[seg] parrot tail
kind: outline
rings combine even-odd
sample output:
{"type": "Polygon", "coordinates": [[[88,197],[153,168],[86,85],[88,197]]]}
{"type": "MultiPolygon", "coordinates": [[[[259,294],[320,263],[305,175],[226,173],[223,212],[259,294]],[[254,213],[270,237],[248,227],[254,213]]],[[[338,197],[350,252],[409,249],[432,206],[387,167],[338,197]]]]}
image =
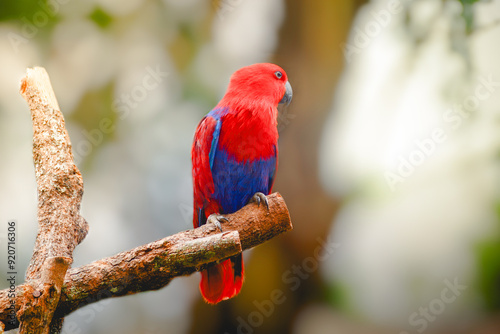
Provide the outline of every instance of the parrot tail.
{"type": "Polygon", "coordinates": [[[223,262],[216,264],[201,272],[202,278],[200,284],[200,290],[203,297],[207,303],[214,304],[233,297],[239,293],[243,284],[244,272],[242,254],[238,254],[223,261],[223,262]]]}

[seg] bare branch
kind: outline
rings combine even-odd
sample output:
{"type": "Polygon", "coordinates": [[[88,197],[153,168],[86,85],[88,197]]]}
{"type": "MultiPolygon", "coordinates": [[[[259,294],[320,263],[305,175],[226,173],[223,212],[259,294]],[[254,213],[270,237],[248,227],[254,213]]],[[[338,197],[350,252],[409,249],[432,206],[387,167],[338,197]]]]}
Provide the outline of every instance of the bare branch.
{"type": "Polygon", "coordinates": [[[15,288],[15,294],[11,289],[0,290],[0,332],[20,327],[20,333],[58,333],[61,329],[64,316],[81,307],[104,298],[115,297],[158,289],[168,284],[174,277],[187,275],[262,243],[292,228],[289,214],[283,198],[278,193],[268,196],[269,209],[254,203],[246,206],[237,212],[226,216],[230,221],[223,224],[224,233],[220,233],[214,225],[207,225],[180,233],[92,263],[78,268],[70,269],[73,250],[87,236],[88,224],[80,215],[80,204],[83,194],[83,183],[80,172],[74,164],[69,137],[47,74],[43,68],[28,69],[21,86],[21,93],[30,106],[33,125],[33,152],[39,200],[38,213],[39,229],[33,254],[27,273],[27,282],[15,288]]]}
{"type": "MultiPolygon", "coordinates": [[[[269,211],[263,206],[258,206],[253,202],[235,213],[226,216],[230,221],[222,224],[225,233],[220,233],[214,225],[205,225],[199,228],[185,231],[80,267],[68,270],[57,309],[54,318],[62,317],[83,306],[107,298],[128,295],[162,288],[175,277],[191,274],[206,267],[210,263],[219,261],[262,243],[282,233],[292,229],[289,213],[284,200],[277,192],[268,196],[269,211]]],[[[6,323],[6,330],[17,328],[16,323],[9,322],[9,307],[8,290],[1,290],[0,295],[0,321],[6,323]]],[[[17,298],[22,299],[25,294],[32,293],[24,284],[16,288],[17,298]]]]}
{"type": "Polygon", "coordinates": [[[83,183],[80,172],[73,162],[70,139],[66,130],[64,120],[50,83],[49,77],[43,68],[27,69],[27,74],[21,84],[21,93],[28,103],[31,111],[33,127],[33,152],[38,194],[38,215],[39,229],[31,261],[26,274],[28,284],[33,293],[27,294],[17,315],[21,322],[20,333],[48,333],[55,308],[58,304],[62,285],[66,272],[72,262],[72,252],[87,234],[88,226],[79,213],[81,200],[83,193],[83,183]]]}

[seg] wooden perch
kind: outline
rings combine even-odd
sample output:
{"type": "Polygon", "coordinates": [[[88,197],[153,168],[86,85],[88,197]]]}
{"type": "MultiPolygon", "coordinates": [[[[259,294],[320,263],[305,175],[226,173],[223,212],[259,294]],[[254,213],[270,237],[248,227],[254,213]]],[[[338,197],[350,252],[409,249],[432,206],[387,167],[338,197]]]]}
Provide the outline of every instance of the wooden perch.
{"type": "Polygon", "coordinates": [[[155,290],[165,286],[175,277],[189,274],[262,243],[293,228],[284,199],[277,193],[268,196],[269,208],[252,203],[235,213],[226,216],[230,221],[223,223],[224,234],[213,225],[205,225],[196,229],[186,231],[86,265],[78,268],[70,269],[73,250],[85,237],[88,231],[88,224],[80,215],[80,204],[83,194],[83,183],[80,172],[74,163],[68,134],[46,71],[42,68],[28,69],[26,77],[22,80],[21,93],[30,106],[34,132],[33,139],[33,152],[38,194],[38,215],[39,229],[32,258],[26,274],[26,283],[15,287],[15,294],[11,289],[0,290],[0,333],[19,327],[21,333],[60,333],[64,316],[79,308],[105,298],[128,295],[144,291],[155,290]]]}
{"type": "MultiPolygon", "coordinates": [[[[59,302],[54,317],[62,317],[83,306],[107,298],[128,295],[140,292],[154,290],[164,287],[175,277],[187,275],[204,268],[210,263],[219,261],[260,244],[282,233],[292,229],[290,218],[285,202],[278,192],[268,196],[269,211],[264,207],[251,203],[233,214],[225,215],[230,221],[222,224],[224,233],[220,233],[214,225],[205,225],[193,230],[188,230],[110,257],[96,261],[78,268],[69,269],[66,275],[59,302]]],[[[6,324],[6,330],[17,328],[16,324],[8,321],[9,307],[8,289],[0,291],[0,321],[6,324]]],[[[25,284],[16,287],[16,297],[18,301],[23,300],[25,294],[30,293],[25,284]]]]}
{"type": "Polygon", "coordinates": [[[241,245],[241,250],[233,253],[224,253],[219,250],[220,246],[215,243],[213,247],[205,248],[200,240],[228,234],[228,232],[221,233],[213,224],[205,225],[199,228],[182,232],[155,242],[134,249],[69,271],[66,278],[63,294],[57,314],[63,316],[81,306],[100,299],[125,295],[162,288],[171,281],[173,277],[188,275],[205,267],[209,263],[219,261],[262,243],[292,228],[290,218],[284,200],[278,193],[268,196],[270,207],[269,213],[264,207],[259,207],[255,204],[250,204],[233,214],[225,215],[230,221],[222,224],[224,231],[237,231],[241,245]],[[187,250],[187,256],[175,255],[178,250],[187,250]],[[194,248],[190,245],[201,245],[194,248]]]}
{"type": "Polygon", "coordinates": [[[87,236],[88,224],[80,215],[80,204],[83,193],[83,183],[81,175],[73,160],[70,140],[65,127],[64,119],[51,86],[48,75],[43,68],[27,69],[27,74],[21,84],[21,94],[29,104],[33,126],[33,151],[38,197],[38,221],[39,227],[34,250],[26,275],[27,283],[26,289],[33,292],[25,295],[25,299],[17,314],[20,323],[20,333],[40,334],[49,332],[49,326],[58,303],[65,275],[72,262],[73,249],[87,236]]]}

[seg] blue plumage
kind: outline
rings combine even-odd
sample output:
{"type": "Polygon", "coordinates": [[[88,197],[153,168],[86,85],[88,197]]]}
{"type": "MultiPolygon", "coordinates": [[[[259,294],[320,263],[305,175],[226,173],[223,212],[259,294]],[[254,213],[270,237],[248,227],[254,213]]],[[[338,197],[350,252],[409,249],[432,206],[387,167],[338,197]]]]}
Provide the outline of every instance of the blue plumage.
{"type": "Polygon", "coordinates": [[[259,159],[251,161],[238,162],[227,153],[224,149],[219,147],[215,152],[214,163],[212,169],[212,175],[215,187],[213,197],[218,202],[222,209],[222,213],[231,213],[236,211],[246,205],[253,195],[258,192],[268,194],[273,183],[276,165],[276,155],[265,159],[259,159]]]}
{"type": "MultiPolygon", "coordinates": [[[[276,106],[280,103],[290,103],[292,91],[285,72],[279,66],[272,64],[255,64],[240,69],[232,76],[227,92],[214,109],[201,121],[196,130],[192,148],[194,201],[193,226],[197,227],[207,223],[207,220],[223,229],[224,217],[218,215],[237,211],[244,206],[254,197],[258,204],[260,199],[267,202],[263,196],[271,193],[277,166],[278,142],[277,119],[278,111],[276,106]]],[[[210,303],[216,303],[234,296],[240,292],[243,283],[244,269],[241,253],[220,262],[213,264],[201,272],[200,289],[205,300],[210,303]]]]}
{"type": "Polygon", "coordinates": [[[249,161],[238,162],[225,148],[219,145],[219,138],[223,121],[223,116],[230,112],[230,108],[215,108],[205,117],[210,117],[216,120],[216,125],[213,131],[213,135],[209,155],[210,167],[214,185],[214,192],[213,197],[218,203],[222,209],[221,213],[231,213],[238,210],[248,203],[250,199],[255,193],[260,192],[266,194],[270,192],[274,177],[276,168],[276,156],[277,158],[276,146],[272,156],[249,161]]]}

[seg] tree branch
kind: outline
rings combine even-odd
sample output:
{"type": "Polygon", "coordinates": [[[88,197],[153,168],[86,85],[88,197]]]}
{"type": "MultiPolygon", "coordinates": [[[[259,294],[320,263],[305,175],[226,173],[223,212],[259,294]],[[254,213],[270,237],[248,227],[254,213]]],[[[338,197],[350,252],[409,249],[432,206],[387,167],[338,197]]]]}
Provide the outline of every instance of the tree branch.
{"type": "Polygon", "coordinates": [[[25,299],[17,315],[21,322],[20,333],[40,334],[49,332],[49,328],[55,309],[58,304],[61,290],[65,275],[72,262],[72,254],[74,249],[86,236],[88,229],[87,223],[80,215],[80,204],[83,193],[83,183],[80,172],[74,163],[69,136],[66,130],[63,116],[60,110],[47,73],[43,68],[27,69],[27,74],[21,84],[21,93],[30,106],[33,128],[33,151],[38,197],[38,217],[39,229],[31,261],[26,274],[28,287],[33,293],[25,295],[25,299]]]}
{"type": "Polygon", "coordinates": [[[33,125],[33,152],[39,201],[38,210],[39,229],[33,254],[27,273],[27,280],[25,284],[0,291],[0,332],[20,327],[20,333],[58,333],[61,329],[63,317],[75,310],[88,304],[106,298],[115,297],[158,289],[168,284],[174,277],[187,275],[262,243],[292,228],[289,214],[283,198],[277,193],[268,196],[269,210],[263,205],[251,204],[234,213],[225,216],[230,220],[222,225],[225,232],[221,232],[212,224],[189,230],[71,270],[73,249],[87,236],[88,224],[79,214],[83,190],[83,183],[80,172],[74,164],[69,137],[47,74],[43,68],[28,69],[26,77],[22,80],[21,93],[30,106],[33,125]]]}
{"type": "MultiPolygon", "coordinates": [[[[242,251],[256,246],[282,233],[292,229],[290,217],[284,199],[277,193],[268,196],[269,211],[264,207],[251,203],[235,213],[226,215],[229,221],[222,224],[225,233],[221,233],[213,224],[205,225],[192,230],[188,230],[80,267],[68,270],[61,293],[61,297],[54,316],[56,318],[62,317],[83,306],[106,298],[123,296],[151,290],[156,290],[165,286],[175,277],[191,274],[196,271],[206,268],[210,263],[223,260],[242,251]]],[[[0,321],[6,324],[6,330],[17,328],[17,321],[9,322],[9,306],[8,289],[0,291],[0,321]]],[[[26,284],[16,287],[16,297],[21,301],[25,294],[32,293],[26,284]]]]}

